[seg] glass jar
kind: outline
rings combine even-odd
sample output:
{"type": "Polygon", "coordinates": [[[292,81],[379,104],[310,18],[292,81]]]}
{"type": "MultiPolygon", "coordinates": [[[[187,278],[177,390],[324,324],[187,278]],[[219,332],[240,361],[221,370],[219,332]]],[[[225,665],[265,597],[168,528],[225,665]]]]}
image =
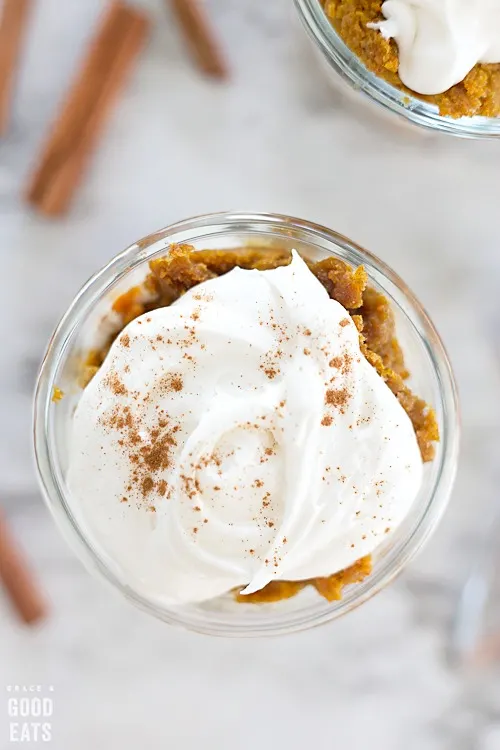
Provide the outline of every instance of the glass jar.
{"type": "Polygon", "coordinates": [[[458,436],[457,397],[452,372],[439,336],[419,303],[399,277],[378,259],[349,240],[322,226],[281,215],[228,213],[203,216],[180,222],[140,240],[119,255],[87,282],[76,297],[54,333],[42,364],[36,391],[34,421],[35,450],[39,476],[47,504],[70,542],[83,561],[137,605],[167,622],[208,634],[230,636],[257,636],[302,630],[336,618],[369,599],[397,575],[430,536],[448,502],[457,464],[458,436]],[[441,434],[434,461],[426,465],[422,487],[405,521],[374,554],[373,573],[361,583],[346,588],[342,601],[330,603],[320,597],[312,587],[307,587],[294,598],[271,604],[246,604],[236,602],[231,594],[208,602],[176,608],[167,608],[146,598],[132,587],[115,563],[86,531],[78,520],[65,479],[68,462],[68,444],[73,412],[81,393],[77,380],[82,358],[89,349],[116,296],[134,285],[146,274],[148,261],[168,253],[170,243],[189,243],[197,249],[255,246],[276,246],[293,248],[314,260],[333,255],[355,266],[364,264],[371,284],[390,300],[394,310],[398,335],[412,373],[411,383],[418,394],[435,407],[441,434]],[[55,404],[52,399],[55,385],[64,392],[64,398],[55,404]]]}
{"type": "Polygon", "coordinates": [[[320,58],[334,84],[341,84],[343,88],[361,92],[388,112],[394,112],[410,122],[429,129],[467,138],[487,138],[492,139],[500,137],[500,118],[466,117],[455,119],[439,115],[437,107],[413,97],[391,85],[368,70],[351,51],[336,31],[327,17],[319,0],[295,0],[296,8],[320,58]]]}

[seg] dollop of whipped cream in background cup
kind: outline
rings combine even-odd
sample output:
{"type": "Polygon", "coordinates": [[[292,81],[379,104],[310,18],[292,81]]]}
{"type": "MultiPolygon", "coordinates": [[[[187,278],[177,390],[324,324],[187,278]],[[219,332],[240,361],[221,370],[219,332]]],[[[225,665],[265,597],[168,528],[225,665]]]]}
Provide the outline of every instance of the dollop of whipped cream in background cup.
{"type": "Polygon", "coordinates": [[[386,0],[381,7],[386,20],[373,24],[368,24],[370,28],[378,29],[385,38],[395,38],[399,52],[399,77],[407,87],[420,94],[431,95],[442,93],[463,80],[477,63],[500,63],[500,0],[386,0]]]}
{"type": "Polygon", "coordinates": [[[272,580],[297,580],[334,574],[380,546],[405,518],[421,486],[423,466],[412,423],[392,392],[360,352],[357,329],[344,308],[330,297],[296,252],[290,265],[265,272],[237,269],[193,288],[171,306],[153,310],[130,323],[115,341],[103,365],[83,392],[74,415],[67,481],[76,517],[138,592],[168,607],[212,599],[240,586],[247,593],[258,591],[272,580]]]}

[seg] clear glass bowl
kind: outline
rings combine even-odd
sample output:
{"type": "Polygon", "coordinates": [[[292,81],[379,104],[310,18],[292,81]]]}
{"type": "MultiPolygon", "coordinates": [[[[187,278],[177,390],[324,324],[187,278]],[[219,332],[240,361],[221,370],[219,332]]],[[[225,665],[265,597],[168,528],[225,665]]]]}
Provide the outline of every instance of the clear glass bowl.
{"type": "Polygon", "coordinates": [[[89,280],[76,297],[54,333],[42,364],[35,397],[34,428],[36,459],[41,483],[47,503],[64,533],[82,560],[137,605],[167,622],[208,634],[229,636],[257,636],[302,630],[331,620],[353,609],[379,591],[398,574],[431,534],[446,506],[451,492],[457,461],[458,439],[457,396],[451,368],[439,336],[419,303],[402,281],[384,263],[349,240],[324,227],[286,216],[230,213],[198,217],[178,223],[151,235],[129,247],[89,280]],[[391,302],[396,316],[398,333],[412,373],[412,387],[435,407],[442,436],[434,462],[426,465],[423,485],[410,513],[401,526],[375,554],[373,573],[363,582],[347,588],[341,601],[328,603],[310,586],[295,597],[278,603],[253,605],[238,603],[229,595],[205,603],[175,608],[166,608],[135,591],[115,563],[80,527],[65,481],[68,458],[68,443],[73,411],[81,393],[77,384],[78,368],[86,351],[92,346],[97,331],[116,296],[136,283],[145,274],[149,259],[167,254],[170,243],[190,243],[197,249],[279,244],[317,260],[331,254],[353,265],[364,264],[372,286],[382,291],[391,302]],[[55,404],[51,398],[55,384],[64,391],[65,397],[55,404]]]}
{"type": "Polygon", "coordinates": [[[325,14],[319,0],[295,0],[295,4],[304,25],[331,77],[337,83],[342,81],[356,91],[360,91],[387,111],[392,111],[409,121],[425,128],[467,138],[487,138],[492,139],[500,137],[500,118],[466,117],[455,119],[439,115],[437,107],[412,97],[389,84],[369,71],[351,51],[337,33],[325,14]]]}

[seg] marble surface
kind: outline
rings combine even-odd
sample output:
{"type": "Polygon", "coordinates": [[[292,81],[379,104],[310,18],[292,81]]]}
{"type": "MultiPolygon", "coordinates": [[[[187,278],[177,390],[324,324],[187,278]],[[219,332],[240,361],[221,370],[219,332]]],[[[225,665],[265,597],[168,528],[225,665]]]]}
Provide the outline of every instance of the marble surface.
{"type": "Polygon", "coordinates": [[[494,342],[500,268],[498,217],[499,148],[496,144],[459,141],[413,131],[331,91],[294,19],[292,0],[208,0],[233,71],[227,85],[209,83],[194,72],[162,0],[145,1],[156,21],[151,40],[113,117],[70,215],[55,223],[27,211],[20,197],[31,164],[81,53],[101,3],[97,0],[38,0],[18,84],[12,130],[0,144],[1,341],[0,400],[0,501],[34,562],[53,607],[46,625],[32,632],[18,627],[6,602],[0,598],[0,748],[9,748],[6,684],[54,686],[53,747],[62,750],[157,748],[318,748],[406,750],[496,750],[500,745],[500,673],[469,675],[448,659],[450,625],[459,585],[480,545],[489,510],[498,502],[498,479],[500,356],[494,342]],[[136,611],[87,574],[59,536],[40,499],[32,466],[30,432],[32,390],[39,361],[51,330],[78,288],[98,266],[139,236],[187,215],[229,208],[286,212],[326,223],[370,248],[400,272],[426,305],[447,343],[459,381],[463,410],[463,448],[457,484],[448,513],[432,542],[394,585],[346,619],[311,632],[275,640],[239,641],[209,639],[169,628],[136,611]]]}

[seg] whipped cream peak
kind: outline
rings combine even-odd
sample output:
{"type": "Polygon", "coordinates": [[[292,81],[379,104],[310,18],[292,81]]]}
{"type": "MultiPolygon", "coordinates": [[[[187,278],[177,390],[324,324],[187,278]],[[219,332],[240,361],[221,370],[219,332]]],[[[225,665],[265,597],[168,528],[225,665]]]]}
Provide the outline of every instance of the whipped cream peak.
{"type": "Polygon", "coordinates": [[[500,63],[500,2],[496,0],[386,0],[382,6],[382,12],[386,20],[368,26],[379,30],[385,38],[394,38],[399,48],[399,76],[404,84],[417,93],[431,95],[442,93],[463,80],[477,63],[500,63]]]}
{"type": "Polygon", "coordinates": [[[131,586],[152,600],[169,606],[207,600],[244,586],[244,593],[256,592],[274,580],[300,580],[333,574],[373,551],[405,518],[421,484],[422,462],[412,423],[395,397],[360,351],[358,332],[346,310],[330,296],[295,251],[290,265],[266,271],[236,269],[191,289],[172,305],[145,314],[128,324],[113,344],[102,366],[83,393],[75,413],[67,479],[75,515],[131,586]]]}

